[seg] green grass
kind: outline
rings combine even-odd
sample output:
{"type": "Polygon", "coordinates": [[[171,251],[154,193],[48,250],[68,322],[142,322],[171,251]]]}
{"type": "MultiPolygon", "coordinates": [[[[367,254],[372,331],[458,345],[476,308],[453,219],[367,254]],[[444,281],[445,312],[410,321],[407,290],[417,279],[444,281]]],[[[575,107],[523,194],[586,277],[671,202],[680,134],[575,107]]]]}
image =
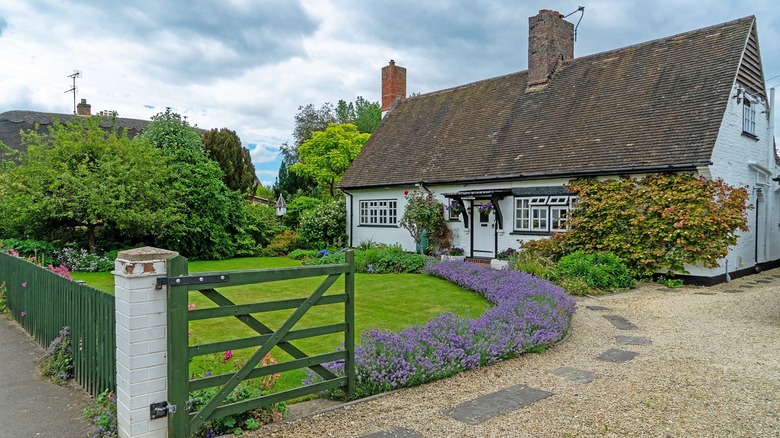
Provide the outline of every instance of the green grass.
{"type": "MultiPolygon", "coordinates": [[[[355,307],[356,343],[361,332],[374,328],[396,331],[413,324],[423,323],[444,312],[454,312],[463,316],[478,317],[490,306],[482,297],[443,280],[422,274],[355,274],[355,307]]],[[[316,277],[279,282],[263,283],[217,289],[225,296],[235,303],[247,303],[307,297],[326,277],[316,277]]],[[[257,334],[233,317],[190,322],[191,344],[201,344],[253,336],[257,334]]],[[[284,258],[253,258],[191,262],[189,268],[190,273],[229,270],[255,269],[300,266],[300,262],[284,258]]],[[[342,321],[344,305],[314,306],[293,329],[319,326],[342,321]]],[[[293,341],[294,345],[310,355],[332,351],[343,342],[343,335],[336,334],[293,341]]],[[[73,273],[75,280],[84,280],[91,286],[113,293],[113,275],[109,273],[78,273],[73,273]]],[[[278,328],[295,309],[253,315],[272,329],[278,328]]],[[[305,374],[302,370],[284,373],[277,382],[276,390],[298,387],[305,374]]],[[[196,357],[190,365],[190,373],[199,374],[208,370],[208,357],[196,357]]],[[[199,309],[215,306],[198,292],[192,292],[188,301],[199,309]]],[[[241,362],[248,358],[253,350],[234,351],[234,361],[241,362]]],[[[342,276],[327,293],[343,293],[344,283],[342,276]]],[[[291,359],[286,353],[277,348],[271,354],[280,362],[291,359]]]]}

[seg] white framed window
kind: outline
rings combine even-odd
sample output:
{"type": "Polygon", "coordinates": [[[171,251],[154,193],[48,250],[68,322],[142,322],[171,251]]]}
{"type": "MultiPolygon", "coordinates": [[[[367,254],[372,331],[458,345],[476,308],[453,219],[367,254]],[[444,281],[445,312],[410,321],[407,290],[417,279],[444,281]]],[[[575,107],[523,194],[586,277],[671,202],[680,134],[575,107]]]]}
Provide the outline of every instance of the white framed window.
{"type": "Polygon", "coordinates": [[[753,135],[756,135],[755,117],[756,111],[754,102],[745,92],[745,96],[743,100],[743,132],[753,135]]]}
{"type": "Polygon", "coordinates": [[[529,197],[519,197],[515,198],[515,231],[546,232],[564,232],[568,230],[568,219],[570,210],[576,208],[576,196],[567,196],[555,195],[557,196],[529,197]]]}
{"type": "Polygon", "coordinates": [[[359,225],[397,225],[397,200],[364,200],[360,202],[360,216],[359,225]]]}

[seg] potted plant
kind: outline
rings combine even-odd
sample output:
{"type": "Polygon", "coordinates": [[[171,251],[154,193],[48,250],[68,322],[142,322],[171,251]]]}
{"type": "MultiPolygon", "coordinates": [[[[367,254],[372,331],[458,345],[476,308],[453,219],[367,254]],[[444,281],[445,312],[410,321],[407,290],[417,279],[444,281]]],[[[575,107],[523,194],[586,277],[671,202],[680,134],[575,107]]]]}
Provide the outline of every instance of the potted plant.
{"type": "Polygon", "coordinates": [[[443,262],[444,261],[449,261],[458,260],[462,261],[465,260],[465,257],[463,248],[457,247],[453,247],[448,250],[446,254],[442,254],[441,258],[443,262]]]}
{"type": "Polygon", "coordinates": [[[497,254],[497,258],[491,260],[491,267],[498,269],[507,269],[509,266],[509,261],[518,251],[512,248],[507,248],[506,250],[502,251],[497,254]]]}

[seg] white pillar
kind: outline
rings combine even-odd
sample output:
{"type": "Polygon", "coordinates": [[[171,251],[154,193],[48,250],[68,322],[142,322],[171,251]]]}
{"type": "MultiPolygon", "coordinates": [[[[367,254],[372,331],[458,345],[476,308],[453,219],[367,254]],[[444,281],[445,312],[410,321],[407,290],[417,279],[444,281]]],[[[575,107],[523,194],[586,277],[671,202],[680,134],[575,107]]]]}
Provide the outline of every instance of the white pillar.
{"type": "Polygon", "coordinates": [[[144,247],[120,252],[116,258],[114,275],[115,281],[117,409],[118,433],[121,438],[138,438],[167,437],[168,421],[167,417],[151,420],[150,404],[167,400],[167,316],[166,287],[155,289],[157,277],[166,277],[167,261],[179,254],[175,252],[151,247],[144,247]]]}

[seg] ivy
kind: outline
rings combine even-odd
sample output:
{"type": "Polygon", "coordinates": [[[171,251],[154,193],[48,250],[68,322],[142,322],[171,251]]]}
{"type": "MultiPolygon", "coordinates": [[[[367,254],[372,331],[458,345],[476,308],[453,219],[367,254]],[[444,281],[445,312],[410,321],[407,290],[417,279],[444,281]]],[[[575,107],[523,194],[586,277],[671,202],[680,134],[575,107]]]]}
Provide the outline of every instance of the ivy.
{"type": "Polygon", "coordinates": [[[571,214],[569,232],[557,234],[547,241],[528,242],[524,247],[536,249],[558,257],[579,250],[586,253],[609,252],[621,258],[636,278],[646,277],[662,270],[686,274],[685,264],[699,264],[708,268],[719,267],[718,261],[728,254],[729,247],[736,244],[739,231],[747,231],[748,192],[746,187],[732,187],[720,179],[712,180],[687,174],[656,174],[641,178],[624,177],[608,180],[580,179],[569,182],[568,189],[578,196],[578,206],[571,214]]]}

